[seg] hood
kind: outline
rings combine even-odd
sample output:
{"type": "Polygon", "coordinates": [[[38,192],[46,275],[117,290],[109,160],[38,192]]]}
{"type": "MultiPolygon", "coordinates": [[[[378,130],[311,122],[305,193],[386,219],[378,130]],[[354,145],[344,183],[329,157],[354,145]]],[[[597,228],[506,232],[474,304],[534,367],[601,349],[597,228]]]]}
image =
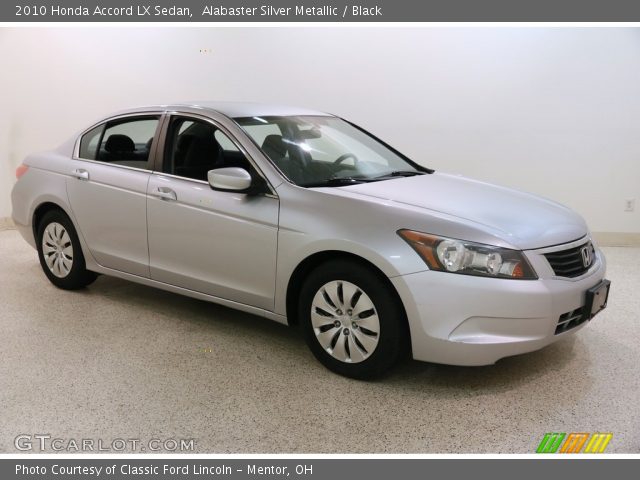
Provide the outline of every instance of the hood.
{"type": "MultiPolygon", "coordinates": [[[[507,242],[521,249],[533,249],[565,243],[581,238],[589,232],[583,219],[570,209],[552,201],[527,193],[470,179],[465,177],[435,172],[436,173],[354,185],[339,188],[352,193],[416,207],[457,217],[485,227],[496,233],[507,242]]],[[[436,234],[440,232],[426,232],[436,234]]]]}

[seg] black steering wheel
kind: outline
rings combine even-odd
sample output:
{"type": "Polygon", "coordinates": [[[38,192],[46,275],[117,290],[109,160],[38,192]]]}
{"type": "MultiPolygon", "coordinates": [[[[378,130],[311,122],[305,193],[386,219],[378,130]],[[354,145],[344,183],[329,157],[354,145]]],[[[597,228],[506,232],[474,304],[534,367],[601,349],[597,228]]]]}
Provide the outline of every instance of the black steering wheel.
{"type": "Polygon", "coordinates": [[[335,165],[338,165],[349,158],[352,158],[354,162],[354,165],[358,163],[358,159],[354,154],[350,153],[345,153],[336,159],[334,162],[335,165]]]}

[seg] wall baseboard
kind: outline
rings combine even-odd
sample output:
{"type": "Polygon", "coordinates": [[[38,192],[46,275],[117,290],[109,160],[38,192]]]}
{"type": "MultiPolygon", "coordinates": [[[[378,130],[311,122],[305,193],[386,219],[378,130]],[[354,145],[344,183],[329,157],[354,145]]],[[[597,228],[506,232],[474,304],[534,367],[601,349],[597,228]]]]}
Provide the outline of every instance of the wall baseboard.
{"type": "Polygon", "coordinates": [[[9,217],[0,217],[0,230],[2,230],[13,229],[15,226],[12,219],[9,217]]]}
{"type": "MultiPolygon", "coordinates": [[[[598,245],[606,247],[609,246],[632,247],[640,247],[640,233],[624,232],[591,232],[598,245]]],[[[0,217],[0,230],[15,229],[15,225],[10,217],[0,217]]]]}
{"type": "Polygon", "coordinates": [[[624,232],[593,232],[592,234],[599,246],[603,246],[640,247],[640,233],[624,232]]]}

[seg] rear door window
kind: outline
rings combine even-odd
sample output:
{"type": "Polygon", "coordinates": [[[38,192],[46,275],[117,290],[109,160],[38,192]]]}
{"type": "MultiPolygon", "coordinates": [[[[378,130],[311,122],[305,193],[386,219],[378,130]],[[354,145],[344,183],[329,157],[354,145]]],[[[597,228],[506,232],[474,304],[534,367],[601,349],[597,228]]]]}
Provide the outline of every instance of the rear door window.
{"type": "Polygon", "coordinates": [[[113,164],[143,169],[151,169],[149,160],[151,148],[159,125],[159,116],[145,116],[116,120],[87,132],[80,142],[80,157],[113,164]],[[96,137],[100,137],[98,150],[94,150],[98,144],[96,137]],[[94,131],[99,131],[99,135],[94,131]]]}

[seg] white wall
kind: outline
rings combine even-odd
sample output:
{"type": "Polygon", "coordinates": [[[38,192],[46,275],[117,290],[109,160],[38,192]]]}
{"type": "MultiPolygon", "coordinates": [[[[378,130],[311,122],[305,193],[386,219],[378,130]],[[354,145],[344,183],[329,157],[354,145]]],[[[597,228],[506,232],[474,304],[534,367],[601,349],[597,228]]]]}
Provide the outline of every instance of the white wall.
{"type": "Polygon", "coordinates": [[[418,161],[426,165],[532,191],[567,204],[582,213],[595,231],[640,232],[640,29],[617,28],[495,28],[98,28],[25,28],[0,30],[0,218],[10,214],[9,195],[15,167],[26,153],[52,147],[95,118],[109,112],[134,105],[196,99],[241,100],[287,103],[317,108],[346,116],[367,128],[418,161]],[[623,213],[625,198],[639,198],[635,213],[623,213]],[[199,49],[212,49],[212,54],[202,54],[199,49]]]}

